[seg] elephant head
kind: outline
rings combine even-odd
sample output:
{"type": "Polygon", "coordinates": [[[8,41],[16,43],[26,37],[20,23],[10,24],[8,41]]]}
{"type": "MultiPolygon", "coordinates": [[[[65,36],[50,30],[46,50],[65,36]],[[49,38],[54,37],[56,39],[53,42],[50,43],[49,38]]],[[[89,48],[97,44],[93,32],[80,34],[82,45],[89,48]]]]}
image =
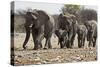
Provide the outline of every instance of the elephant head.
{"type": "Polygon", "coordinates": [[[42,25],[47,21],[49,20],[49,16],[47,15],[48,14],[43,11],[34,9],[35,10],[33,10],[31,15],[34,20],[33,23],[36,29],[37,28],[38,28],[42,25]]]}
{"type": "Polygon", "coordinates": [[[59,22],[60,27],[59,25],[59,27],[63,29],[67,29],[66,30],[70,28],[72,24],[72,20],[69,16],[62,14],[60,14],[58,18],[59,22]]]}
{"type": "Polygon", "coordinates": [[[97,26],[97,25],[96,21],[93,20],[85,22],[85,24],[87,28],[88,32],[92,34],[96,28],[97,26]]]}

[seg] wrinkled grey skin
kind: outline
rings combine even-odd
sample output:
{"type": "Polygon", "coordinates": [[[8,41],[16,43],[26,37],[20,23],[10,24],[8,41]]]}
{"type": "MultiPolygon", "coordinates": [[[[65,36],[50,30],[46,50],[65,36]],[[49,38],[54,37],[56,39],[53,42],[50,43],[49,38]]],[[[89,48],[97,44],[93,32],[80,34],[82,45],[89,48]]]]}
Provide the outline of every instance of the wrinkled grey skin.
{"type": "Polygon", "coordinates": [[[60,48],[64,48],[66,46],[65,43],[66,41],[67,43],[68,38],[67,31],[66,30],[58,29],[60,30],[56,30],[55,33],[57,35],[58,39],[58,46],[60,42],[60,48]]]}
{"type": "Polygon", "coordinates": [[[60,14],[58,18],[59,22],[59,28],[63,30],[66,30],[67,32],[68,38],[65,38],[69,40],[65,40],[68,42],[65,42],[65,43],[67,47],[68,48],[72,48],[73,44],[73,42],[75,38],[77,31],[77,23],[75,19],[76,18],[71,17],[67,17],[67,15],[60,14]]]}
{"type": "Polygon", "coordinates": [[[26,36],[23,46],[24,49],[26,49],[26,45],[29,39],[30,35],[30,29],[32,29],[32,34],[34,42],[34,48],[35,50],[39,48],[42,48],[42,43],[41,42],[45,36],[46,40],[44,48],[52,48],[51,43],[51,39],[50,41],[53,31],[54,23],[54,19],[45,12],[41,10],[32,10],[34,11],[29,13],[31,14],[26,14],[26,21],[25,26],[26,32],[26,36]]]}
{"type": "Polygon", "coordinates": [[[78,25],[78,31],[77,29],[78,39],[78,47],[80,48],[84,47],[85,41],[85,39],[87,35],[87,29],[85,25],[78,25]]]}
{"type": "Polygon", "coordinates": [[[91,21],[87,21],[85,24],[87,28],[88,32],[87,33],[87,41],[89,41],[89,45],[87,46],[92,47],[90,46],[95,47],[96,46],[97,34],[97,22],[94,20],[89,20],[91,21]]]}

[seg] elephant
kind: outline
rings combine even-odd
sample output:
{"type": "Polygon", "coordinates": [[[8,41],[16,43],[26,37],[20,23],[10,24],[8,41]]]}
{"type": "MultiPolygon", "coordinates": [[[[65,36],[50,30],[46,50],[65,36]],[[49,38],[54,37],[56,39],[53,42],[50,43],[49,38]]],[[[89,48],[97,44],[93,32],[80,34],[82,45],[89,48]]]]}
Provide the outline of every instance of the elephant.
{"type": "Polygon", "coordinates": [[[67,15],[61,14],[60,14],[58,18],[59,22],[58,21],[59,25],[59,28],[63,30],[66,30],[68,37],[67,39],[69,39],[65,41],[68,41],[64,43],[68,46],[65,47],[69,48],[72,48],[74,39],[76,35],[77,31],[77,22],[74,15],[68,14],[70,15],[65,14],[67,15]]]}
{"type": "Polygon", "coordinates": [[[55,30],[55,34],[57,35],[58,39],[58,46],[60,42],[60,48],[64,48],[66,46],[65,43],[66,41],[67,43],[68,38],[67,31],[66,30],[58,29],[60,30],[55,30]]]}
{"type": "Polygon", "coordinates": [[[89,42],[88,46],[91,47],[95,47],[96,46],[97,34],[97,21],[93,20],[88,20],[90,21],[86,21],[85,24],[87,28],[88,32],[87,33],[87,41],[89,41],[89,42]]]}
{"type": "Polygon", "coordinates": [[[77,33],[78,35],[78,47],[80,48],[84,47],[85,41],[85,39],[87,35],[87,30],[86,26],[82,24],[83,25],[78,25],[77,33]]]}
{"type": "Polygon", "coordinates": [[[26,32],[26,36],[25,40],[23,44],[23,48],[26,49],[26,45],[29,39],[30,35],[30,30],[32,30],[32,35],[34,42],[34,48],[36,51],[39,47],[42,48],[42,43],[41,42],[45,37],[46,39],[45,46],[44,47],[45,49],[50,48],[52,48],[51,43],[51,37],[54,30],[53,31],[54,27],[54,19],[51,17],[53,16],[51,16],[45,12],[46,11],[34,9],[33,11],[29,12],[26,13],[26,21],[25,26],[26,32]]]}

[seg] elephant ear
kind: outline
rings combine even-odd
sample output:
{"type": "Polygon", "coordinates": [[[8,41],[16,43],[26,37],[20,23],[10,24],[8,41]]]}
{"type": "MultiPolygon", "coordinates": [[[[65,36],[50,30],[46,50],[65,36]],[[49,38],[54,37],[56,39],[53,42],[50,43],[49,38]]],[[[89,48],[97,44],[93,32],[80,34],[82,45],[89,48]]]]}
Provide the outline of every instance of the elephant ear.
{"type": "Polygon", "coordinates": [[[32,16],[35,20],[38,19],[38,15],[39,15],[36,9],[34,9],[31,14],[32,16]]]}
{"type": "Polygon", "coordinates": [[[41,10],[39,10],[37,11],[39,15],[38,16],[41,21],[44,21],[42,20],[47,21],[50,19],[49,15],[45,12],[41,10]]]}

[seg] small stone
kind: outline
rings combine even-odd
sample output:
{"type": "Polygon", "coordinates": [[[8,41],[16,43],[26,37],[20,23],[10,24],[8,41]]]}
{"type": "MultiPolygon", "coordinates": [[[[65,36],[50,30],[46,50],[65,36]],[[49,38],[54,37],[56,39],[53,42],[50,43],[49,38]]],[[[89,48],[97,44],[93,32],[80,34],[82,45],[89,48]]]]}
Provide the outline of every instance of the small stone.
{"type": "Polygon", "coordinates": [[[15,62],[17,63],[21,63],[21,60],[20,59],[16,59],[15,62]]]}
{"type": "Polygon", "coordinates": [[[23,56],[19,55],[17,56],[21,58],[23,56]]]}
{"type": "Polygon", "coordinates": [[[79,57],[72,57],[74,56],[70,57],[74,60],[76,60],[80,61],[82,59],[79,57]]]}
{"type": "Polygon", "coordinates": [[[80,55],[77,55],[78,58],[80,55]]]}
{"type": "Polygon", "coordinates": [[[79,57],[75,57],[77,58],[75,59],[80,61],[82,59],[79,57]]]}
{"type": "Polygon", "coordinates": [[[41,61],[42,60],[38,57],[37,57],[33,60],[37,61],[41,61]]]}
{"type": "Polygon", "coordinates": [[[32,53],[35,54],[37,54],[37,52],[32,53]]]}
{"type": "Polygon", "coordinates": [[[15,64],[18,64],[20,62],[15,62],[15,64]]]}
{"type": "Polygon", "coordinates": [[[44,60],[47,62],[48,62],[51,60],[49,59],[44,60]]]}
{"type": "Polygon", "coordinates": [[[91,54],[95,52],[91,51],[90,51],[91,54]]]}
{"type": "Polygon", "coordinates": [[[47,64],[47,61],[42,61],[43,64],[47,64]]]}
{"type": "Polygon", "coordinates": [[[59,59],[58,57],[53,60],[57,61],[59,60],[59,59]]]}
{"type": "Polygon", "coordinates": [[[61,63],[61,60],[58,60],[59,63],[61,63]]]}
{"type": "Polygon", "coordinates": [[[17,56],[13,57],[16,59],[19,57],[17,56]]]}
{"type": "Polygon", "coordinates": [[[57,58],[61,59],[61,56],[57,56],[57,58]]]}

